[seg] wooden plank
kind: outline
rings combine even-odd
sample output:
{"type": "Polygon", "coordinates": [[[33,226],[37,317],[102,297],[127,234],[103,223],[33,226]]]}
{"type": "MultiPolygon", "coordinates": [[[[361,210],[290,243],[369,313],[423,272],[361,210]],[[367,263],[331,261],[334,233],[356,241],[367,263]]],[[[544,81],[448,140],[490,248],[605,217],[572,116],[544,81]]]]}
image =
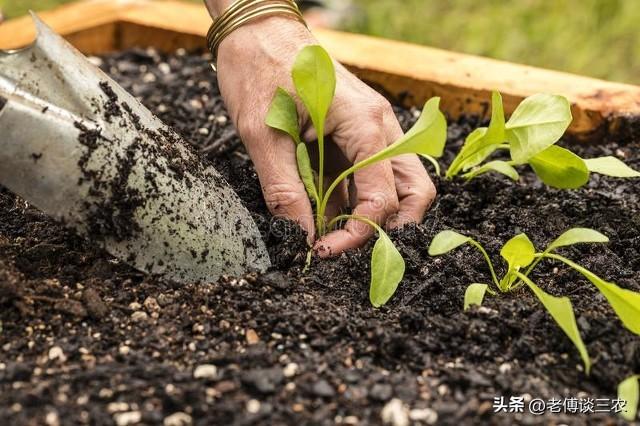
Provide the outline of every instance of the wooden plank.
{"type": "Polygon", "coordinates": [[[491,90],[499,90],[503,94],[506,112],[511,112],[524,97],[541,92],[559,94],[567,97],[572,102],[574,118],[570,131],[582,137],[600,131],[605,127],[618,128],[619,120],[631,116],[640,117],[640,87],[621,83],[616,83],[554,71],[405,43],[365,36],[317,29],[316,34],[324,46],[340,61],[345,63],[363,78],[376,83],[392,94],[401,98],[408,93],[407,103],[420,105],[431,96],[442,96],[444,109],[454,118],[464,113],[486,115],[491,90]]]}
{"type": "MultiPolygon", "coordinates": [[[[640,87],[600,80],[400,42],[327,30],[317,29],[313,31],[321,43],[340,61],[356,72],[360,77],[380,87],[392,96],[403,100],[405,104],[419,106],[432,96],[442,96],[442,108],[453,118],[466,114],[487,115],[490,91],[496,89],[503,92],[506,110],[510,111],[526,96],[540,92],[563,94],[571,101],[575,119],[570,130],[577,137],[601,135],[605,132],[612,134],[624,127],[627,122],[640,121],[640,87]]],[[[149,2],[142,0],[96,0],[70,4],[41,15],[44,20],[83,51],[92,54],[135,46],[153,46],[165,51],[172,51],[179,47],[190,49],[204,47],[203,39],[211,20],[203,5],[174,1],[149,2]]],[[[16,19],[0,25],[0,48],[8,48],[28,44],[34,37],[29,17],[16,19]]]]}
{"type": "MultiPolygon", "coordinates": [[[[44,21],[59,33],[69,38],[84,52],[98,53],[114,47],[115,39],[115,30],[119,14],[125,9],[133,6],[148,7],[148,1],[109,1],[99,0],[97,1],[87,1],[67,4],[53,10],[38,14],[44,21]],[[105,39],[99,38],[100,33],[105,39]],[[111,29],[105,32],[105,28],[111,29]]],[[[0,24],[0,49],[13,49],[23,47],[31,43],[35,37],[35,33],[31,18],[29,15],[10,20],[0,24]]]]}

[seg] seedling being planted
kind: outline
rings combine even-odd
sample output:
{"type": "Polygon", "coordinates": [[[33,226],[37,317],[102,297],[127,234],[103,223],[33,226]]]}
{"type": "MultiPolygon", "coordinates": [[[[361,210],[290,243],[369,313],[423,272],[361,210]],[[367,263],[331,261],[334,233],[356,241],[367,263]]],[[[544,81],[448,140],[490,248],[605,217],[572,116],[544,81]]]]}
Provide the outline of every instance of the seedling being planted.
{"type": "Polygon", "coordinates": [[[542,181],[549,186],[562,189],[573,189],[581,187],[587,183],[591,172],[622,178],[639,178],[640,174],[615,157],[611,156],[589,159],[583,159],[569,150],[556,145],[572,121],[570,105],[567,99],[561,96],[545,94],[536,94],[522,101],[506,122],[501,95],[497,92],[492,93],[492,114],[489,127],[481,127],[470,133],[460,151],[446,172],[446,178],[451,179],[459,175],[468,180],[489,172],[498,172],[516,181],[520,178],[516,167],[528,164],[542,181]],[[510,161],[496,159],[490,160],[491,155],[499,151],[509,151],[510,161]]]}
{"type": "Polygon", "coordinates": [[[371,261],[370,301],[376,307],[382,306],[392,297],[404,275],[405,264],[400,254],[390,239],[381,227],[367,219],[353,215],[342,215],[327,223],[326,213],[327,205],[331,195],[340,183],[359,170],[378,162],[390,159],[396,156],[406,154],[416,154],[433,157],[441,157],[446,141],[446,120],[439,108],[439,98],[432,98],[426,104],[416,124],[402,137],[391,145],[368,158],[353,165],[342,173],[325,189],[324,185],[325,171],[325,121],[335,93],[336,77],[333,62],[325,50],[319,46],[308,46],[301,50],[295,61],[292,72],[293,83],[298,97],[302,102],[308,113],[318,138],[318,172],[313,170],[306,142],[302,140],[300,120],[294,98],[285,90],[281,88],[277,89],[266,119],[267,125],[290,136],[296,145],[296,154],[299,174],[310,199],[315,207],[315,222],[317,234],[322,237],[334,226],[347,219],[359,220],[375,228],[379,236],[374,246],[371,261]]]}
{"type": "Polygon", "coordinates": [[[436,256],[445,254],[465,244],[471,245],[481,252],[488,265],[492,280],[491,284],[473,283],[466,290],[464,300],[464,310],[468,309],[471,305],[481,305],[487,292],[495,296],[513,291],[524,286],[530,289],[577,348],[584,363],[585,369],[588,375],[591,365],[590,358],[578,330],[571,301],[566,297],[556,297],[545,292],[529,278],[534,269],[542,260],[549,259],[559,261],[574,269],[590,281],[604,296],[625,327],[640,336],[640,294],[620,287],[614,283],[605,281],[578,264],[556,253],[560,248],[583,243],[606,243],[610,240],[604,235],[594,230],[585,228],[573,228],[564,233],[556,239],[542,252],[537,252],[531,240],[524,234],[519,234],[504,244],[500,252],[501,257],[506,261],[507,267],[506,273],[500,279],[496,274],[494,266],[488,254],[479,242],[469,237],[450,230],[440,232],[434,237],[429,248],[429,255],[436,256]]]}

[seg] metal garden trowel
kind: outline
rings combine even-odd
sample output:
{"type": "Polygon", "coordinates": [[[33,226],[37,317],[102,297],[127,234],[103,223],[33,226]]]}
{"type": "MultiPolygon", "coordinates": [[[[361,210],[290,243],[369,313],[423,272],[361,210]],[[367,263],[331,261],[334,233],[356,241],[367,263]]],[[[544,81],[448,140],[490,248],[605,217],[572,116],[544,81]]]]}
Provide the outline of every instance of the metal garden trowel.
{"type": "Polygon", "coordinates": [[[213,167],[206,167],[181,139],[135,99],[41,21],[33,14],[38,36],[33,45],[19,51],[0,52],[0,183],[45,212],[88,238],[101,244],[114,256],[145,272],[161,275],[180,282],[213,281],[223,274],[236,275],[252,270],[264,270],[270,266],[269,257],[256,224],[235,193],[213,167]]]}

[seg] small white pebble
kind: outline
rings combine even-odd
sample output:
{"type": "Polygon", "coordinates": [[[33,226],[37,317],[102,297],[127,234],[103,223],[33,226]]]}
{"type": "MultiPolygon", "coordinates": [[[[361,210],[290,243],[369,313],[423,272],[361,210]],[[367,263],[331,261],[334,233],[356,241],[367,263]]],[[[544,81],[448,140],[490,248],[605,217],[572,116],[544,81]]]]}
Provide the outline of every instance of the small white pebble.
{"type": "Polygon", "coordinates": [[[342,423],[346,425],[350,425],[355,426],[360,424],[359,418],[355,416],[347,416],[342,419],[342,423]]]}
{"type": "Polygon", "coordinates": [[[129,404],[125,402],[112,402],[107,405],[107,411],[110,413],[125,412],[129,410],[129,404]]]}
{"type": "Polygon", "coordinates": [[[189,102],[191,107],[197,110],[203,109],[204,106],[203,105],[201,101],[197,99],[191,99],[189,102]]]}
{"type": "Polygon", "coordinates": [[[112,390],[108,388],[101,388],[99,392],[99,397],[105,399],[111,398],[113,395],[113,390],[112,390]]]}
{"type": "Polygon", "coordinates": [[[381,412],[381,417],[384,424],[390,424],[393,426],[408,426],[410,421],[409,416],[408,410],[401,400],[394,398],[387,403],[384,407],[381,412]]]}
{"type": "Polygon", "coordinates": [[[54,411],[49,411],[51,412],[48,412],[45,418],[45,424],[48,426],[59,426],[60,422],[58,413],[54,411]]]}
{"type": "Polygon", "coordinates": [[[66,361],[66,357],[62,349],[58,346],[54,346],[49,350],[48,354],[48,358],[53,361],[58,359],[61,363],[66,361]]]}
{"type": "Polygon", "coordinates": [[[425,408],[423,409],[412,409],[409,414],[410,419],[413,421],[418,421],[423,422],[429,425],[435,425],[438,419],[438,415],[436,411],[430,408],[425,408]]]}
{"type": "Polygon", "coordinates": [[[216,123],[219,125],[223,126],[227,124],[228,120],[227,116],[221,115],[215,118],[216,123]]]}
{"type": "Polygon", "coordinates": [[[209,135],[209,129],[203,127],[198,129],[198,133],[202,135],[209,135]]]}
{"type": "Polygon", "coordinates": [[[149,312],[156,312],[161,310],[161,309],[156,299],[152,297],[147,297],[143,303],[143,304],[145,308],[149,312]]]}
{"type": "Polygon", "coordinates": [[[193,375],[195,379],[207,379],[214,380],[217,376],[217,366],[210,364],[203,364],[195,368],[193,375]]]}
{"type": "Polygon", "coordinates": [[[163,426],[190,426],[193,422],[192,417],[184,412],[177,412],[167,417],[163,421],[163,426]]]}
{"type": "Polygon", "coordinates": [[[136,311],[141,309],[142,305],[140,303],[136,302],[133,302],[128,305],[129,309],[136,311]]]}
{"type": "Polygon", "coordinates": [[[477,309],[478,313],[486,315],[495,314],[497,313],[497,311],[493,309],[483,306],[481,306],[477,309]]]}
{"type": "Polygon", "coordinates": [[[136,322],[140,322],[145,321],[148,319],[148,316],[146,312],[142,311],[135,311],[131,316],[132,321],[136,322]]]}
{"type": "Polygon", "coordinates": [[[158,104],[157,111],[160,113],[164,113],[168,111],[168,107],[165,105],[164,104],[160,104],[159,106],[158,104]]]}
{"type": "Polygon", "coordinates": [[[165,75],[167,75],[171,73],[171,69],[168,63],[162,62],[164,63],[160,63],[158,66],[159,71],[165,75]]]}
{"type": "Polygon", "coordinates": [[[175,53],[176,53],[177,56],[185,56],[187,53],[186,49],[182,48],[178,48],[175,53]]]}
{"type": "Polygon", "coordinates": [[[297,373],[299,368],[298,364],[294,363],[289,363],[284,367],[283,371],[283,375],[288,378],[295,376],[297,373]]]}
{"type": "Polygon", "coordinates": [[[142,79],[144,83],[150,83],[155,82],[157,78],[156,77],[153,73],[147,72],[149,73],[144,74],[143,78],[142,79]]]}
{"type": "Polygon", "coordinates": [[[506,363],[506,362],[499,366],[499,369],[500,373],[505,374],[511,371],[512,368],[510,363],[506,363]]]}
{"type": "Polygon", "coordinates": [[[437,387],[437,391],[440,396],[443,396],[448,394],[449,392],[449,388],[446,384],[442,384],[437,387]]]}
{"type": "Polygon", "coordinates": [[[129,411],[131,412],[118,413],[114,415],[114,420],[118,426],[127,426],[136,424],[141,422],[142,416],[141,411],[129,411]]]}
{"type": "Polygon", "coordinates": [[[259,412],[261,407],[261,402],[255,399],[252,399],[247,402],[246,407],[247,412],[251,414],[255,414],[259,412]]]}
{"type": "Polygon", "coordinates": [[[119,354],[124,355],[128,355],[130,352],[130,347],[126,345],[123,345],[119,347],[119,354]]]}

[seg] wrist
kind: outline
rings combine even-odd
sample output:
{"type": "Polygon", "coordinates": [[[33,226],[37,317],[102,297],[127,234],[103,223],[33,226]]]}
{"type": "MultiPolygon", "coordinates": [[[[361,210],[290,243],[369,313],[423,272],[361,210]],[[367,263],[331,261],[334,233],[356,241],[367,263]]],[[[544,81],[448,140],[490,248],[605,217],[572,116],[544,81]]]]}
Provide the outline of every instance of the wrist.
{"type": "Polygon", "coordinates": [[[232,4],[236,0],[205,0],[205,4],[208,10],[210,15],[214,18],[222,14],[222,12],[232,4]]]}
{"type": "Polygon", "coordinates": [[[288,58],[294,56],[301,47],[311,44],[317,44],[317,41],[304,24],[284,16],[273,15],[262,18],[239,28],[232,33],[220,44],[217,61],[219,67],[234,63],[241,62],[246,58],[250,60],[259,62],[263,59],[267,59],[271,62],[288,62],[288,58]]]}

